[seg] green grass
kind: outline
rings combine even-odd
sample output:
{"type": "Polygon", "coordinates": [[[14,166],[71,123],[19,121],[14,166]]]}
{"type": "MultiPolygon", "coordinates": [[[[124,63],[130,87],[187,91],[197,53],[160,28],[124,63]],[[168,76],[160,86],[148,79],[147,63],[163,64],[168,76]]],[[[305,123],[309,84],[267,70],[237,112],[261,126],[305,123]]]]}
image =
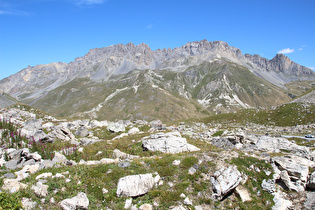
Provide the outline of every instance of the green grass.
{"type": "Polygon", "coordinates": [[[274,109],[270,110],[266,109],[261,110],[251,109],[241,110],[235,113],[225,113],[211,116],[202,120],[205,123],[222,123],[226,124],[233,123],[237,123],[245,125],[245,124],[252,123],[264,125],[283,126],[292,126],[310,124],[315,123],[315,105],[310,105],[305,107],[303,104],[291,103],[293,104],[288,104],[282,105],[274,109]]]}
{"type": "Polygon", "coordinates": [[[266,175],[265,170],[272,172],[273,170],[269,162],[266,162],[253,157],[241,156],[237,158],[232,158],[230,161],[231,164],[236,165],[239,171],[247,175],[248,179],[244,185],[249,191],[251,195],[252,201],[244,203],[239,200],[234,204],[242,209],[271,209],[274,204],[273,199],[273,195],[272,195],[265,191],[261,189],[261,184],[264,179],[272,179],[273,173],[268,176],[266,175]],[[260,196],[257,195],[257,191],[260,191],[260,196]]]}
{"type": "Polygon", "coordinates": [[[220,136],[222,135],[224,131],[218,131],[211,136],[215,137],[220,136]]]}
{"type": "Polygon", "coordinates": [[[19,198],[17,193],[9,194],[11,193],[4,192],[0,192],[0,210],[6,210],[4,209],[11,210],[19,210],[22,206],[20,198],[19,198]]]}

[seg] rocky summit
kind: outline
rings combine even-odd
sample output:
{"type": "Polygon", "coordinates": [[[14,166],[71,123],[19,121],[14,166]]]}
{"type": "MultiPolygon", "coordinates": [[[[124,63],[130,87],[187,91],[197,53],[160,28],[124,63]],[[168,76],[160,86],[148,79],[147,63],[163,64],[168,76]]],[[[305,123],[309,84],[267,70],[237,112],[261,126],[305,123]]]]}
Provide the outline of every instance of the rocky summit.
{"type": "Polygon", "coordinates": [[[77,58],[71,63],[53,63],[44,65],[30,66],[0,81],[0,89],[2,93],[0,99],[0,107],[6,107],[17,102],[21,102],[43,110],[57,117],[68,116],[90,118],[104,120],[117,120],[122,119],[135,120],[139,119],[146,120],[160,119],[165,121],[169,121],[204,117],[210,114],[235,111],[239,109],[276,106],[289,102],[292,98],[298,96],[311,87],[315,77],[314,71],[295,63],[284,55],[278,54],[271,60],[256,55],[242,54],[241,50],[221,41],[210,42],[206,40],[191,42],[177,48],[151,50],[149,46],[145,44],[134,45],[133,43],[112,45],[108,47],[92,49],[85,56],[77,58]],[[296,84],[293,89],[291,83],[296,84]]]}

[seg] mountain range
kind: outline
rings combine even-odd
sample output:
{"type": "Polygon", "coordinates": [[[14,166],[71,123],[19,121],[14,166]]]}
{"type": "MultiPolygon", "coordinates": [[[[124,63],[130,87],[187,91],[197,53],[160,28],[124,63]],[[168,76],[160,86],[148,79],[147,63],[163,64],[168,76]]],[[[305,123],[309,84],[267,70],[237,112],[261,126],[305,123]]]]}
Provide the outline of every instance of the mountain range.
{"type": "Polygon", "coordinates": [[[295,63],[283,54],[277,54],[273,59],[269,60],[258,55],[242,54],[240,49],[230,46],[225,42],[219,41],[209,42],[203,39],[202,41],[190,42],[181,47],[170,49],[163,49],[151,50],[147,44],[134,45],[133,43],[112,45],[108,47],[92,49],[85,55],[69,63],[52,63],[44,65],[30,66],[0,81],[0,88],[3,92],[1,96],[7,98],[13,97],[12,101],[19,101],[41,109],[57,116],[77,116],[108,120],[123,119],[141,119],[150,120],[154,119],[175,120],[204,117],[212,113],[229,112],[244,108],[270,107],[289,102],[293,97],[292,91],[288,88],[288,84],[305,82],[308,86],[315,81],[315,72],[308,68],[295,63]]]}

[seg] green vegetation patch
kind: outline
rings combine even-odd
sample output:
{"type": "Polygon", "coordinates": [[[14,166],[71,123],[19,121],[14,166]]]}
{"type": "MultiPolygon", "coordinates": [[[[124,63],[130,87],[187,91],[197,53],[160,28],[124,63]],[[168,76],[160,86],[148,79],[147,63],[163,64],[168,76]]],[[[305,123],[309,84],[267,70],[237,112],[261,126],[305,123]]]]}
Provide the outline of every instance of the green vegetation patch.
{"type": "Polygon", "coordinates": [[[269,162],[252,157],[244,156],[239,157],[230,159],[230,163],[237,166],[238,170],[242,173],[247,175],[247,180],[244,185],[249,191],[251,195],[252,201],[244,203],[240,200],[234,204],[242,209],[271,209],[274,204],[273,197],[274,196],[265,191],[261,188],[261,184],[264,179],[272,179],[274,173],[270,173],[270,175],[267,175],[266,172],[271,172],[273,171],[272,167],[269,162]]]}
{"type": "Polygon", "coordinates": [[[16,193],[11,194],[11,193],[4,192],[0,192],[0,210],[6,210],[4,209],[16,210],[20,209],[22,207],[21,200],[18,196],[18,194],[16,193]]]}
{"type": "Polygon", "coordinates": [[[211,116],[202,120],[205,123],[226,123],[224,124],[233,123],[238,123],[243,124],[252,123],[265,125],[282,126],[292,126],[310,124],[315,123],[315,105],[306,105],[298,103],[290,103],[292,104],[287,104],[279,106],[274,109],[269,110],[267,109],[258,110],[254,109],[247,109],[241,110],[235,113],[227,113],[211,116]]]}

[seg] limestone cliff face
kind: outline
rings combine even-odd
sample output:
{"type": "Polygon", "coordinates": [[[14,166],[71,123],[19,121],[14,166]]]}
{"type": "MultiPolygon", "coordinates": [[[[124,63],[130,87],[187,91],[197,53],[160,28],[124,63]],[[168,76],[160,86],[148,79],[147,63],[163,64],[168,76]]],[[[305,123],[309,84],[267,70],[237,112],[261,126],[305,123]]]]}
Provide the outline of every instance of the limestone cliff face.
{"type": "Polygon", "coordinates": [[[314,72],[310,69],[293,62],[286,56],[282,54],[277,54],[273,59],[269,60],[265,58],[258,55],[253,55],[245,54],[246,58],[251,61],[263,70],[271,72],[282,73],[283,73],[289,76],[300,76],[304,78],[309,76],[313,77],[314,76],[314,72]]]}
{"type": "Polygon", "coordinates": [[[77,58],[72,62],[68,63],[54,63],[32,67],[28,67],[15,74],[8,77],[0,81],[0,89],[20,100],[36,100],[45,96],[48,92],[68,83],[74,79],[83,78],[87,78],[91,81],[103,82],[108,80],[112,76],[124,74],[136,69],[141,70],[149,69],[154,70],[168,70],[174,72],[183,72],[193,66],[199,65],[205,62],[213,62],[217,60],[223,59],[228,62],[243,66],[253,72],[258,76],[280,86],[288,82],[300,79],[315,79],[315,73],[309,69],[293,62],[287,57],[280,54],[271,60],[255,55],[242,54],[240,49],[230,46],[225,42],[220,41],[208,42],[206,39],[201,41],[190,42],[180,47],[172,49],[159,49],[154,51],[146,44],[134,45],[132,42],[125,45],[119,44],[102,48],[91,49],[85,56],[77,58]]]}

